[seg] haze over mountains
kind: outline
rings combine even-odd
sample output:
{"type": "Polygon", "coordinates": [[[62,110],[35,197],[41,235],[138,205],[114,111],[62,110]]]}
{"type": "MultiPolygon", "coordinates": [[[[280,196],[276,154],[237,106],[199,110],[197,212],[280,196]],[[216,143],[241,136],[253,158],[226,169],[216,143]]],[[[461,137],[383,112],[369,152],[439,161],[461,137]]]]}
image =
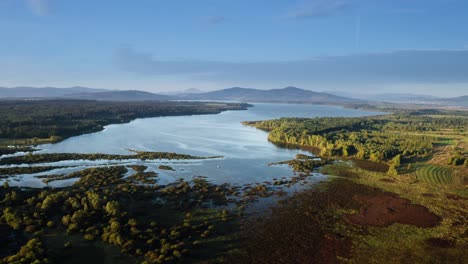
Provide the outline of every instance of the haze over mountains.
{"type": "Polygon", "coordinates": [[[23,98],[34,99],[54,98],[61,99],[77,99],[111,101],[140,101],[153,100],[157,101],[176,100],[227,100],[253,102],[296,102],[320,104],[341,104],[352,103],[375,102],[406,103],[427,104],[451,106],[468,107],[468,96],[463,96],[452,98],[442,98],[426,95],[402,94],[355,94],[347,92],[319,92],[293,87],[288,87],[277,89],[262,90],[260,89],[236,87],[213,91],[205,92],[195,89],[189,89],[179,92],[160,94],[136,90],[113,90],[82,87],[59,88],[51,87],[38,88],[30,87],[22,87],[6,88],[0,87],[0,98],[7,99],[23,98]]]}
{"type": "Polygon", "coordinates": [[[76,93],[66,94],[63,98],[76,99],[92,100],[105,101],[145,101],[149,100],[156,101],[165,101],[173,99],[173,97],[166,95],[156,94],[148,92],[135,90],[116,90],[114,91],[102,91],[83,93],[76,93]]]}
{"type": "Polygon", "coordinates": [[[361,100],[348,98],[330,94],[301,89],[294,87],[288,87],[280,89],[262,90],[250,88],[243,88],[237,87],[208,92],[201,92],[197,90],[190,89],[177,94],[158,94],[135,90],[111,90],[88,88],[79,87],[65,88],[52,88],[48,87],[44,88],[19,87],[17,88],[0,88],[0,98],[58,98],[75,99],[98,100],[121,101],[128,100],[132,101],[151,100],[228,100],[245,101],[268,102],[297,102],[320,103],[349,103],[363,101],[361,100]]]}
{"type": "Polygon", "coordinates": [[[16,87],[10,88],[0,87],[0,98],[30,98],[39,97],[37,98],[44,97],[62,97],[70,94],[89,93],[109,91],[105,89],[100,89],[90,88],[77,86],[75,87],[66,88],[46,87],[37,88],[35,87],[16,87]]]}
{"type": "Polygon", "coordinates": [[[228,100],[245,101],[268,102],[297,102],[320,103],[348,103],[360,101],[360,100],[343,97],[320,92],[316,92],[293,87],[287,87],[280,89],[261,90],[257,89],[249,88],[235,87],[231,88],[203,93],[191,94],[180,94],[178,98],[201,100],[205,99],[210,100],[228,100]]]}

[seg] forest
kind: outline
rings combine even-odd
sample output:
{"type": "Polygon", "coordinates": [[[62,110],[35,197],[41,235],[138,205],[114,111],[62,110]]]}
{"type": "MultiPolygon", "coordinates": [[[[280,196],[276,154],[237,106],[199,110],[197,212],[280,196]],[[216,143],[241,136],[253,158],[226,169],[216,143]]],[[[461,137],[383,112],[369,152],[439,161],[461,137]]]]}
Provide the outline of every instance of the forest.
{"type": "Polygon", "coordinates": [[[68,137],[102,130],[104,126],[111,124],[125,123],[137,118],[184,115],[215,114],[227,110],[244,110],[250,105],[238,103],[217,103],[195,102],[162,102],[154,101],[132,102],[110,102],[82,100],[2,100],[0,104],[0,139],[28,139],[25,143],[34,144],[41,143],[39,139],[46,139],[52,142],[56,142],[68,137]]]}
{"type": "MultiPolygon", "coordinates": [[[[420,115],[416,112],[408,114],[400,114],[371,117],[350,118],[330,117],[308,119],[300,118],[284,118],[273,120],[250,122],[244,122],[245,125],[252,126],[269,132],[268,138],[271,142],[318,148],[322,157],[349,157],[377,162],[383,162],[399,166],[402,159],[409,159],[421,157],[426,157],[433,152],[434,146],[441,136],[431,133],[442,129],[463,132],[468,126],[468,119],[454,116],[434,116],[420,115]]],[[[465,159],[461,158],[455,162],[464,164],[465,159]]]]}

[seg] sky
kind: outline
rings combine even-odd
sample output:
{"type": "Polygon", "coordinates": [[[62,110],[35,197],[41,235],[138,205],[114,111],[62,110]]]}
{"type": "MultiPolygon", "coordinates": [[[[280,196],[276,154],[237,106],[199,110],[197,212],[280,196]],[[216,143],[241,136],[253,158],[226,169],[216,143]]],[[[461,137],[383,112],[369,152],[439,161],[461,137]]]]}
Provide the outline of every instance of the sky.
{"type": "Polygon", "coordinates": [[[341,91],[349,93],[403,93],[426,94],[447,97],[468,95],[468,1],[462,0],[222,0],[137,0],[0,0],[0,87],[25,86],[41,87],[45,86],[64,87],[79,86],[114,89],[135,89],[156,92],[178,91],[188,89],[213,90],[237,86],[265,89],[293,86],[316,91],[341,91]]]}

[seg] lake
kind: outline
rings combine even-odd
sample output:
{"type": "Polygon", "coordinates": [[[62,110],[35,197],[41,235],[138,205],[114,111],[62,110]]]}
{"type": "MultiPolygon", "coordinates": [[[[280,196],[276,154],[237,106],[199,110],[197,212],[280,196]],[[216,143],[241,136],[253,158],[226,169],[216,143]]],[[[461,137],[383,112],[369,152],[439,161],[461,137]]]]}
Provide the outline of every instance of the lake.
{"type": "MultiPolygon", "coordinates": [[[[286,166],[268,166],[268,163],[291,159],[298,153],[306,153],[301,150],[293,150],[278,147],[268,141],[266,132],[251,127],[243,126],[240,122],[245,121],[263,120],[284,117],[321,117],[328,116],[353,117],[380,114],[380,113],[341,108],[334,106],[299,104],[257,103],[246,111],[228,111],[213,115],[178,116],[137,119],[129,123],[106,126],[103,131],[78,136],[67,139],[59,143],[40,145],[42,153],[92,153],[131,154],[128,149],[151,151],[174,152],[202,156],[221,156],[225,158],[208,160],[182,161],[125,161],[124,164],[139,164],[148,166],[150,170],[159,172],[159,184],[165,184],[181,178],[190,179],[195,176],[206,176],[212,182],[217,184],[224,183],[240,184],[257,183],[292,176],[292,170],[286,166]],[[172,166],[176,171],[162,171],[157,168],[163,163],[172,166]]],[[[76,167],[62,169],[30,175],[18,175],[15,185],[40,186],[44,184],[32,176],[48,174],[65,173],[82,169],[91,166],[99,166],[118,163],[122,161],[64,161],[55,163],[47,163],[47,165],[71,165],[76,167]]],[[[57,187],[70,184],[74,180],[54,182],[57,187]]],[[[317,175],[317,179],[323,178],[317,175]]]]}

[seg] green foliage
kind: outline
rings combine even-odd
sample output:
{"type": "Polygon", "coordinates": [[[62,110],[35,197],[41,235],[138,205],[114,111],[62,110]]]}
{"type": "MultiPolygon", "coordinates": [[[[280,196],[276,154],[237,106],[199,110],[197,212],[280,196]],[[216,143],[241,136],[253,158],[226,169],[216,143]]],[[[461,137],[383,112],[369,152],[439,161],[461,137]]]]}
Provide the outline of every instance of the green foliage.
{"type": "Polygon", "coordinates": [[[306,158],[307,159],[296,159],[288,161],[288,165],[293,168],[294,173],[295,172],[301,172],[308,173],[312,172],[315,168],[325,165],[328,161],[323,159],[319,160],[315,160],[306,158]]]}
{"type": "Polygon", "coordinates": [[[23,264],[30,263],[39,264],[46,263],[50,263],[48,259],[46,258],[42,243],[38,238],[32,238],[23,246],[21,248],[17,254],[3,258],[0,263],[25,263],[23,264]]]}
{"type": "Polygon", "coordinates": [[[106,213],[111,216],[118,216],[118,215],[120,211],[119,207],[119,203],[116,201],[110,201],[106,203],[105,209],[106,213]]]}
{"type": "MultiPolygon", "coordinates": [[[[189,182],[181,180],[163,187],[152,184],[144,184],[130,177],[123,177],[128,170],[123,166],[111,166],[102,168],[90,168],[76,173],[80,180],[71,186],[60,189],[45,188],[41,189],[23,189],[16,187],[0,188],[0,197],[5,197],[0,203],[0,224],[9,226],[16,232],[40,237],[53,253],[53,260],[62,261],[56,258],[58,248],[53,245],[62,245],[66,248],[70,247],[69,239],[74,240],[74,248],[78,248],[86,241],[102,242],[115,246],[123,254],[138,257],[151,263],[170,262],[176,259],[184,259],[193,245],[193,241],[216,238],[218,230],[214,226],[219,222],[225,223],[233,218],[227,210],[205,209],[207,203],[216,207],[233,204],[232,197],[242,198],[237,189],[228,185],[214,185],[202,178],[198,177],[189,182]],[[55,235],[65,239],[52,243],[47,240],[55,235]],[[199,210],[204,212],[198,216],[199,210]]],[[[36,240],[16,254],[8,257],[0,263],[35,263],[34,256],[39,262],[46,258],[38,250],[36,240]]],[[[96,247],[95,243],[90,243],[88,247],[96,247]]],[[[139,171],[144,171],[145,167],[139,167],[139,171]]]]}
{"type": "Polygon", "coordinates": [[[388,172],[389,175],[396,176],[398,175],[398,170],[396,169],[400,166],[401,162],[401,154],[397,154],[390,162],[390,164],[388,172]]]}
{"type": "Polygon", "coordinates": [[[401,154],[399,154],[395,156],[391,161],[391,165],[392,165],[396,168],[400,166],[401,162],[401,154]]]}
{"type": "Polygon", "coordinates": [[[466,160],[468,160],[468,158],[463,157],[459,155],[454,156],[450,157],[448,161],[448,165],[459,166],[461,165],[468,164],[468,163],[466,163],[466,160]]]}
{"type": "Polygon", "coordinates": [[[397,176],[398,174],[398,172],[394,166],[390,166],[389,171],[388,169],[388,174],[393,176],[397,176]]]}
{"type": "Polygon", "coordinates": [[[15,230],[19,230],[22,228],[23,224],[23,220],[21,216],[16,212],[9,207],[3,209],[3,214],[1,217],[2,221],[3,221],[15,230]]]}
{"type": "Polygon", "coordinates": [[[244,122],[245,125],[253,126],[270,132],[268,139],[274,143],[289,144],[311,147],[320,149],[320,155],[324,157],[331,157],[335,156],[352,157],[360,159],[366,159],[376,162],[384,161],[395,164],[395,169],[399,166],[403,157],[424,156],[431,152],[436,138],[430,136],[418,134],[419,132],[442,127],[460,127],[468,124],[467,120],[439,119],[417,116],[399,116],[391,115],[387,116],[354,118],[332,118],[328,117],[307,119],[303,118],[284,118],[272,120],[253,122],[244,122]]]}

